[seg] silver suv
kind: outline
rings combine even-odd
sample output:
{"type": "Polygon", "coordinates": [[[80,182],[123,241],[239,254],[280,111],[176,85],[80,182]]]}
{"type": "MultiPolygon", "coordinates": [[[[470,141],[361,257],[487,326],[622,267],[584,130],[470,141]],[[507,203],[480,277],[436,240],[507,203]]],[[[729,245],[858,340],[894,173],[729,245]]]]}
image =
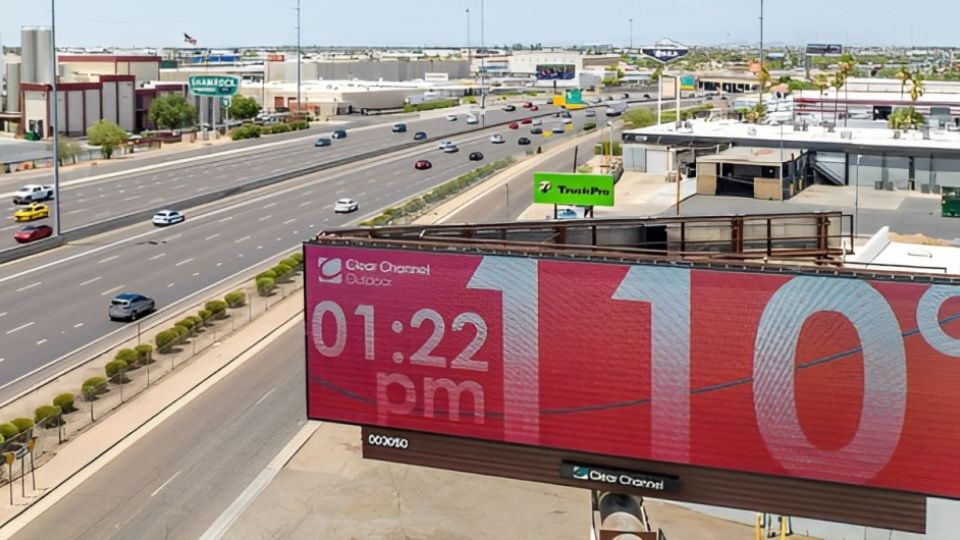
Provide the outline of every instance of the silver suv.
{"type": "Polygon", "coordinates": [[[155,308],[155,304],[154,300],[145,296],[135,293],[124,292],[118,295],[111,300],[108,312],[111,320],[127,320],[132,321],[143,315],[150,313],[155,308]]]}

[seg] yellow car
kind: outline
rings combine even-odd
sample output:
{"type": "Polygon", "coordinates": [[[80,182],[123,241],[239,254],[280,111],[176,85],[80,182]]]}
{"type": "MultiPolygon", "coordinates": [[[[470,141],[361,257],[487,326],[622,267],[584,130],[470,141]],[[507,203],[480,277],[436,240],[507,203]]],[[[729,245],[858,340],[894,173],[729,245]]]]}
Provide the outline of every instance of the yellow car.
{"type": "Polygon", "coordinates": [[[18,222],[25,221],[30,221],[49,217],[49,207],[44,204],[33,203],[28,206],[22,208],[16,211],[13,218],[18,222]]]}

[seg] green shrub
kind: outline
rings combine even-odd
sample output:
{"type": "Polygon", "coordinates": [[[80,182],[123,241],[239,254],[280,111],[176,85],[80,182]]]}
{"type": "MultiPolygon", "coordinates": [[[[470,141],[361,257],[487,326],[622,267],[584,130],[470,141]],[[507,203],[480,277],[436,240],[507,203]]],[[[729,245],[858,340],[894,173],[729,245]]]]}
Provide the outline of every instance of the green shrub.
{"type": "Polygon", "coordinates": [[[309,123],[306,121],[295,121],[289,123],[290,129],[295,130],[304,130],[309,129],[309,123]]]}
{"type": "Polygon", "coordinates": [[[152,359],[153,347],[148,344],[142,344],[135,347],[134,350],[137,355],[137,362],[143,365],[149,364],[152,359]]]}
{"type": "Polygon", "coordinates": [[[19,433],[24,433],[31,429],[34,425],[34,421],[29,418],[20,417],[13,419],[10,423],[14,425],[18,429],[19,433]]]}
{"type": "Polygon", "coordinates": [[[584,131],[588,131],[592,130],[596,128],[596,123],[594,122],[584,123],[583,129],[584,131]]]}
{"type": "Polygon", "coordinates": [[[176,327],[178,325],[186,327],[189,331],[193,329],[195,325],[194,321],[192,317],[187,316],[176,323],[175,324],[176,327]]]}
{"type": "Polygon", "coordinates": [[[290,258],[296,260],[298,264],[302,264],[304,259],[303,254],[302,252],[298,252],[291,255],[290,258]]]}
{"type": "Polygon", "coordinates": [[[255,279],[258,279],[264,277],[268,277],[272,279],[276,279],[278,277],[276,272],[274,269],[270,269],[263,272],[262,272],[255,277],[255,279]]]}
{"type": "Polygon", "coordinates": [[[65,413],[69,413],[74,411],[75,395],[66,391],[54,397],[52,404],[58,407],[65,413]]]}
{"type": "MultiPolygon", "coordinates": [[[[604,141],[595,147],[595,155],[610,155],[610,145],[609,141],[604,141]]],[[[622,156],[622,146],[620,142],[614,142],[613,149],[613,154],[616,156],[622,156]]]]}
{"type": "Polygon", "coordinates": [[[180,323],[176,323],[173,328],[177,333],[178,337],[177,341],[180,343],[184,343],[192,334],[191,328],[180,323]]]}
{"type": "Polygon", "coordinates": [[[291,270],[298,270],[300,266],[300,261],[291,256],[281,260],[281,264],[283,264],[291,268],[291,270]]]}
{"type": "Polygon", "coordinates": [[[265,297],[271,294],[275,287],[275,280],[271,278],[267,277],[261,277],[256,280],[256,284],[257,290],[259,295],[265,297]]]}
{"type": "Polygon", "coordinates": [[[55,418],[63,412],[59,407],[51,405],[43,405],[35,409],[35,416],[34,420],[36,424],[40,424],[46,421],[48,425],[59,425],[55,418]]]}
{"type": "Polygon", "coordinates": [[[211,312],[212,318],[217,319],[222,318],[225,314],[227,308],[227,304],[220,300],[213,300],[205,303],[204,309],[211,312]]]}
{"type": "Polygon", "coordinates": [[[533,97],[538,95],[538,92],[534,91],[526,91],[525,93],[524,91],[524,95],[533,97]]]}
{"type": "Polygon", "coordinates": [[[117,378],[127,367],[127,363],[121,360],[116,359],[107,363],[105,367],[105,372],[107,377],[111,379],[117,378]]]}
{"type": "Polygon", "coordinates": [[[206,325],[213,315],[209,310],[203,309],[198,312],[198,314],[199,318],[203,321],[204,325],[206,325]]]}
{"type": "Polygon", "coordinates": [[[189,318],[193,323],[193,330],[198,330],[203,326],[204,322],[202,318],[198,316],[190,316],[186,318],[189,318]]]}
{"type": "Polygon", "coordinates": [[[89,400],[95,398],[95,396],[104,393],[108,390],[106,377],[96,376],[95,377],[91,377],[85,380],[81,388],[81,392],[85,399],[89,400]]]}
{"type": "Polygon", "coordinates": [[[452,107],[460,105],[460,99],[447,99],[445,100],[432,101],[418,104],[408,104],[404,106],[403,112],[415,112],[432,110],[452,107]]]}
{"type": "Polygon", "coordinates": [[[158,352],[164,353],[168,352],[176,343],[179,338],[179,333],[173,329],[168,329],[158,333],[155,338],[155,342],[158,352]]]}
{"type": "Polygon", "coordinates": [[[230,138],[235,141],[240,140],[254,138],[260,138],[262,131],[261,127],[256,125],[245,125],[237,128],[230,131],[230,138]]]}
{"type": "Polygon", "coordinates": [[[122,360],[126,365],[130,365],[138,362],[139,358],[136,352],[132,349],[125,348],[118,351],[114,358],[117,360],[122,360]]]}
{"type": "Polygon", "coordinates": [[[20,432],[16,426],[9,422],[0,423],[0,436],[2,436],[4,440],[9,440],[17,436],[20,432]]]}
{"type": "Polygon", "coordinates": [[[275,265],[274,270],[277,275],[276,281],[285,281],[292,269],[288,266],[282,263],[275,265]]]}
{"type": "Polygon", "coordinates": [[[241,291],[233,291],[225,295],[224,300],[229,308],[236,308],[244,306],[246,298],[245,292],[241,291]]]}

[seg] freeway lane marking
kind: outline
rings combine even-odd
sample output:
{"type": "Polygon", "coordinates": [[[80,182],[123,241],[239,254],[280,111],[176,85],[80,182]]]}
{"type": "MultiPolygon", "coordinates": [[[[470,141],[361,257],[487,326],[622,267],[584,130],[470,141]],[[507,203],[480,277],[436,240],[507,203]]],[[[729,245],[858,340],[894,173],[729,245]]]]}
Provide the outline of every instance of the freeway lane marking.
{"type": "Polygon", "coordinates": [[[218,221],[218,223],[223,223],[227,221],[229,221],[233,219],[233,216],[228,216],[224,218],[223,218],[218,221]]]}
{"type": "Polygon", "coordinates": [[[258,222],[262,222],[270,219],[274,216],[271,215],[267,215],[258,219],[258,222]]]}
{"type": "Polygon", "coordinates": [[[164,253],[160,253],[160,254],[154,256],[148,259],[149,261],[153,261],[163,257],[167,254],[164,253]]]}
{"type": "Polygon", "coordinates": [[[310,201],[306,201],[298,205],[298,207],[304,207],[309,205],[313,203],[310,201]]]}
{"type": "Polygon", "coordinates": [[[41,285],[43,283],[41,282],[37,282],[30,285],[29,285],[16,289],[16,292],[21,292],[41,285]]]}
{"type": "Polygon", "coordinates": [[[273,387],[255,402],[255,406],[259,405],[273,393],[276,389],[276,387],[273,387]]]}
{"type": "Polygon", "coordinates": [[[133,196],[122,199],[124,200],[121,201],[124,202],[135,200],[140,198],[140,196],[133,196]]]}
{"type": "Polygon", "coordinates": [[[283,222],[283,225],[287,225],[296,221],[296,218],[292,218],[283,222]]]}
{"type": "Polygon", "coordinates": [[[36,345],[41,345],[47,342],[48,340],[45,338],[36,342],[36,345]]]}
{"type": "Polygon", "coordinates": [[[172,476],[155,490],[150,495],[151,498],[158,494],[162,490],[183,472],[180,470],[172,476]]]}
{"type": "Polygon", "coordinates": [[[108,262],[119,258],[119,256],[118,255],[114,255],[98,261],[98,264],[100,264],[108,262]]]}
{"type": "Polygon", "coordinates": [[[84,324],[85,323],[81,322],[74,325],[73,328],[78,328],[83,326],[84,324]]]}
{"type": "Polygon", "coordinates": [[[8,331],[5,333],[8,335],[12,334],[18,331],[29,327],[35,324],[34,322],[30,322],[25,324],[8,331]]]}
{"type": "Polygon", "coordinates": [[[1,314],[0,312],[0,317],[2,317],[8,314],[8,312],[2,312],[1,314]]]}
{"type": "Polygon", "coordinates": [[[117,287],[109,289],[101,293],[101,296],[105,296],[113,292],[121,290],[126,285],[122,285],[117,287]]]}
{"type": "Polygon", "coordinates": [[[276,202],[272,202],[263,206],[263,209],[267,209],[275,206],[279,203],[276,202]]]}
{"type": "Polygon", "coordinates": [[[191,262],[194,261],[194,258],[190,258],[186,259],[175,264],[177,265],[174,265],[178,267],[191,262]]]}
{"type": "Polygon", "coordinates": [[[234,243],[237,244],[250,239],[252,237],[248,235],[247,235],[235,241],[234,243]]]}
{"type": "Polygon", "coordinates": [[[98,277],[85,281],[79,284],[80,287],[85,286],[100,280],[103,276],[98,276],[98,277]]]}
{"type": "Polygon", "coordinates": [[[221,233],[216,233],[205,238],[205,240],[211,240],[221,236],[221,233]]]}

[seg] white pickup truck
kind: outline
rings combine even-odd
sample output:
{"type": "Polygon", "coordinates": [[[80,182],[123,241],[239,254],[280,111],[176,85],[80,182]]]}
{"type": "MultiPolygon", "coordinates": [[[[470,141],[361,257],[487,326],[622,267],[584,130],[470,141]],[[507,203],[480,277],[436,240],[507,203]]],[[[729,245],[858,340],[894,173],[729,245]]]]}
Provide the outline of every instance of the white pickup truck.
{"type": "Polygon", "coordinates": [[[24,204],[52,199],[54,195],[53,186],[35,185],[32,184],[24,186],[13,194],[13,204],[24,204]]]}

